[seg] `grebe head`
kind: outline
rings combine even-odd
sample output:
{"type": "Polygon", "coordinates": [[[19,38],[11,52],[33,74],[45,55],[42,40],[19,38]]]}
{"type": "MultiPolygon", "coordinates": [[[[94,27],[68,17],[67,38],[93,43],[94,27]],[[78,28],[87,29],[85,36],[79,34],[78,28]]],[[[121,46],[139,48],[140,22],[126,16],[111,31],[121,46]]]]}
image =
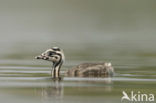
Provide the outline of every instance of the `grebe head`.
{"type": "Polygon", "coordinates": [[[40,55],[35,57],[37,59],[41,59],[45,60],[50,61],[53,63],[52,69],[52,73],[53,77],[59,77],[59,72],[62,65],[65,59],[65,57],[63,51],[63,50],[58,47],[53,47],[50,49],[48,49],[40,55]]]}
{"type": "Polygon", "coordinates": [[[53,62],[54,63],[60,62],[64,62],[65,58],[63,51],[63,50],[58,47],[53,47],[49,49],[48,49],[40,55],[35,57],[37,59],[41,59],[53,62]]]}

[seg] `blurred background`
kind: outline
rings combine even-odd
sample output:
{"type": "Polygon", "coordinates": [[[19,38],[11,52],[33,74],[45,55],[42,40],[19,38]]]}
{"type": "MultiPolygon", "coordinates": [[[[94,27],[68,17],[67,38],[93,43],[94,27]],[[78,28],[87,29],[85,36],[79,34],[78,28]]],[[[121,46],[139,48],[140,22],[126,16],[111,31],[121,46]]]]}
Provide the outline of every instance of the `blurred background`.
{"type": "Polygon", "coordinates": [[[94,103],[98,101],[102,103],[104,102],[113,103],[120,102],[120,98],[124,89],[128,90],[144,91],[143,93],[155,93],[156,89],[155,76],[156,78],[156,46],[155,48],[156,40],[156,0],[0,0],[0,92],[0,100],[6,103],[13,102],[19,103],[28,102],[40,103],[41,101],[48,102],[47,100],[40,100],[40,97],[48,97],[60,103],[58,100],[50,97],[60,93],[61,101],[67,103],[79,102],[94,103]],[[34,57],[49,48],[54,46],[58,46],[64,50],[66,58],[66,61],[61,70],[63,71],[77,64],[84,62],[92,62],[107,61],[112,62],[116,73],[114,81],[113,79],[114,84],[102,82],[91,83],[85,82],[81,82],[82,79],[78,82],[71,78],[72,82],[68,82],[68,78],[65,78],[65,81],[57,87],[54,83],[49,80],[45,80],[45,77],[50,77],[50,63],[35,60],[34,57]],[[48,92],[46,91],[54,91],[54,93],[48,92]],[[61,89],[54,89],[56,88],[63,88],[61,89]],[[47,87],[53,87],[50,89],[47,87]],[[6,98],[12,98],[9,100],[6,98]]]}
{"type": "MultiPolygon", "coordinates": [[[[53,46],[59,46],[65,50],[66,56],[69,60],[75,57],[89,51],[90,55],[99,57],[99,54],[101,59],[110,59],[111,61],[113,55],[114,58],[120,55],[124,56],[125,55],[137,56],[148,55],[156,56],[155,52],[156,48],[154,47],[155,43],[156,34],[156,6],[155,8],[156,0],[91,0],[29,0],[0,0],[0,37],[0,55],[1,59],[32,59],[33,56],[42,51],[53,46]],[[72,53],[69,52],[72,51],[72,53]]],[[[84,55],[88,55],[87,53],[84,55]]]]}

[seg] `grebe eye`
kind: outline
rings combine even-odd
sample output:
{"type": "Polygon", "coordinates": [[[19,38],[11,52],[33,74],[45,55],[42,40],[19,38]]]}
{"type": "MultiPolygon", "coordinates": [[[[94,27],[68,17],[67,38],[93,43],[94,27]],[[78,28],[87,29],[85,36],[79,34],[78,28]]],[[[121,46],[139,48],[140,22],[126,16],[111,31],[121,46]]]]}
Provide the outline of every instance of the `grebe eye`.
{"type": "Polygon", "coordinates": [[[50,56],[56,54],[55,52],[48,52],[49,57],[50,56]]]}

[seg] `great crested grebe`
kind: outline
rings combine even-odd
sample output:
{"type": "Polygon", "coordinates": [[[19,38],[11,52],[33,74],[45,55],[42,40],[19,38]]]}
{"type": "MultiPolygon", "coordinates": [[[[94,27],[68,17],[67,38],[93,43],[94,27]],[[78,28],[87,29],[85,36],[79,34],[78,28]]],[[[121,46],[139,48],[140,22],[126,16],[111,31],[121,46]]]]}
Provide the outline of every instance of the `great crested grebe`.
{"type": "MultiPolygon", "coordinates": [[[[88,77],[92,76],[97,77],[109,77],[113,75],[114,71],[113,67],[112,67],[111,63],[83,63],[68,70],[66,73],[67,76],[71,76],[84,77],[88,77]]],[[[45,60],[50,61],[53,63],[51,74],[53,78],[57,78],[61,76],[59,76],[60,69],[65,59],[65,57],[62,49],[61,49],[57,47],[53,47],[53,48],[47,50],[40,55],[35,57],[37,59],[41,59],[45,60]]]]}

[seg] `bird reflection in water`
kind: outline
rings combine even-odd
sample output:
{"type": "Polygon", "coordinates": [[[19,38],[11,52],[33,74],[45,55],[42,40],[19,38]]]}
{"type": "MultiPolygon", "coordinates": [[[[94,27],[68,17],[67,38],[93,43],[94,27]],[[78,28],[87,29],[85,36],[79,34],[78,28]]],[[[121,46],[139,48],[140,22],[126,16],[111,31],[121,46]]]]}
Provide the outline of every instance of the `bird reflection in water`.
{"type": "Polygon", "coordinates": [[[47,101],[53,101],[55,103],[55,102],[59,102],[63,99],[64,91],[63,82],[60,80],[51,80],[51,82],[47,82],[51,84],[46,87],[42,88],[41,92],[41,96],[43,97],[41,97],[44,102],[47,101]]]}
{"type": "Polygon", "coordinates": [[[44,103],[48,102],[47,103],[51,102],[55,103],[59,103],[63,102],[64,99],[71,100],[68,97],[75,95],[77,95],[77,93],[84,94],[85,92],[88,93],[97,93],[95,92],[100,91],[101,93],[101,95],[107,93],[111,92],[112,90],[112,83],[113,85],[111,78],[98,78],[88,77],[90,78],[82,77],[65,77],[61,79],[49,79],[51,80],[47,82],[47,86],[42,88],[40,92],[38,92],[40,96],[41,94],[41,99],[44,103]],[[67,94],[64,91],[64,82],[65,80],[67,84],[68,82],[68,86],[71,87],[72,92],[71,92],[67,94]],[[65,94],[66,98],[64,96],[65,94]]]}

